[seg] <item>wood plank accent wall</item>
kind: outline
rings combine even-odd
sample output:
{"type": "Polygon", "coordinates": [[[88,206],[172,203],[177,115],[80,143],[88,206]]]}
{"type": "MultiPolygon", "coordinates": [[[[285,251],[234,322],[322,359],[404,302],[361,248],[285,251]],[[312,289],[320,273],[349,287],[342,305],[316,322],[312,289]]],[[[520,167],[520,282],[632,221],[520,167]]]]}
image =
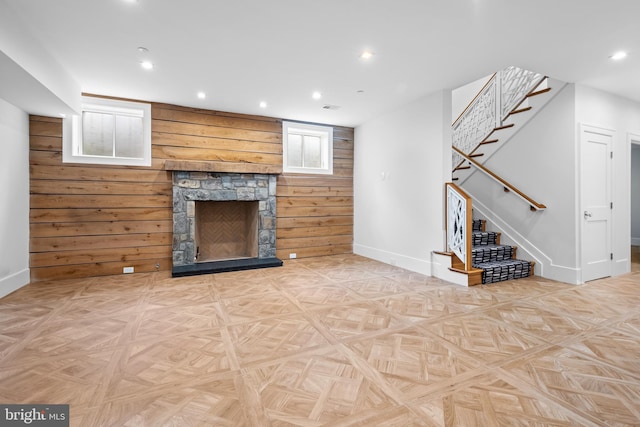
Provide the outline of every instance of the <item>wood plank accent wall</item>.
{"type": "MultiPolygon", "coordinates": [[[[152,105],[152,167],[100,166],[62,163],[62,119],[30,116],[30,261],[32,281],[122,274],[123,266],[133,266],[136,272],[171,270],[172,220],[172,173],[163,169],[165,160],[209,160],[282,166],[282,119],[203,110],[156,103],[152,105]]],[[[287,174],[278,176],[277,213],[277,256],[286,260],[293,252],[300,258],[352,252],[353,228],[353,128],[334,127],[334,176],[287,174]]]]}

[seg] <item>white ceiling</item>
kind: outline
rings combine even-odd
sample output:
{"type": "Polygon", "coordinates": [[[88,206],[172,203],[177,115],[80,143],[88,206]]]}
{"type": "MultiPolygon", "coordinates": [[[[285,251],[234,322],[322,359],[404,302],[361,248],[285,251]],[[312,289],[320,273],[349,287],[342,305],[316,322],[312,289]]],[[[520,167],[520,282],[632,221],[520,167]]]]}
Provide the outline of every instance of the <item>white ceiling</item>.
{"type": "Polygon", "coordinates": [[[436,90],[458,87],[511,64],[570,82],[580,83],[640,101],[640,0],[234,0],[50,0],[4,0],[31,33],[77,81],[84,92],[217,110],[333,124],[354,126],[436,90]],[[622,49],[630,53],[624,61],[614,62],[607,57],[622,49]],[[144,71],[138,63],[145,58],[155,63],[153,71],[144,71]],[[364,61],[358,57],[365,48],[376,52],[372,60],[364,61]],[[324,103],[342,107],[337,110],[322,110],[324,103]],[[323,92],[321,101],[310,98],[313,91],[323,92]],[[208,97],[202,101],[195,96],[198,91],[205,91],[208,97]],[[150,51],[145,56],[136,49],[142,45],[150,51]],[[263,100],[269,104],[265,110],[257,105],[263,100]]]}

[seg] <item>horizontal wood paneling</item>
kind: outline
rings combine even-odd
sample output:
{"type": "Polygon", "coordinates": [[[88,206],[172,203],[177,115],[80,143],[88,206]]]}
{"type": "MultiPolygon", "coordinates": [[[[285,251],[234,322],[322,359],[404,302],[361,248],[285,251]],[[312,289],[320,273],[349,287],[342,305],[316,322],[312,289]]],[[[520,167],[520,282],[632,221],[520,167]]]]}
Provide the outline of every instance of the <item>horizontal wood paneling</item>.
{"type": "Polygon", "coordinates": [[[31,237],[79,236],[94,236],[118,234],[138,233],[154,233],[159,232],[168,233],[172,233],[172,220],[151,221],[143,220],[129,221],[119,220],[121,221],[67,222],[62,222],[32,223],[30,227],[31,237]]]}
{"type": "Polygon", "coordinates": [[[30,220],[32,224],[40,222],[48,223],[55,222],[101,221],[123,221],[172,219],[172,210],[165,208],[122,208],[106,209],[101,208],[97,209],[30,209],[30,220]]]}
{"type": "Polygon", "coordinates": [[[125,182],[98,182],[92,181],[54,180],[34,180],[31,184],[31,194],[47,194],[84,195],[88,194],[99,195],[110,195],[117,194],[126,195],[153,196],[157,195],[172,196],[172,186],[170,182],[152,183],[140,183],[135,185],[125,182]]]}
{"type": "MultiPolygon", "coordinates": [[[[100,166],[62,163],[62,120],[57,118],[30,116],[31,264],[32,280],[43,280],[121,274],[124,266],[134,266],[136,273],[171,269],[172,219],[172,173],[163,168],[166,160],[202,161],[206,160],[255,164],[278,168],[282,167],[282,119],[205,110],[162,104],[152,104],[152,167],[100,166]]],[[[279,175],[277,194],[277,255],[286,259],[294,252],[300,258],[352,252],[353,219],[353,128],[334,127],[334,175],[279,175]]]]}
{"type": "Polygon", "coordinates": [[[138,247],[94,249],[90,252],[83,250],[72,250],[61,252],[54,251],[50,252],[35,253],[31,254],[31,268],[38,268],[43,267],[85,264],[99,264],[119,261],[123,262],[171,258],[171,247],[166,245],[161,246],[150,246],[138,247]]]}

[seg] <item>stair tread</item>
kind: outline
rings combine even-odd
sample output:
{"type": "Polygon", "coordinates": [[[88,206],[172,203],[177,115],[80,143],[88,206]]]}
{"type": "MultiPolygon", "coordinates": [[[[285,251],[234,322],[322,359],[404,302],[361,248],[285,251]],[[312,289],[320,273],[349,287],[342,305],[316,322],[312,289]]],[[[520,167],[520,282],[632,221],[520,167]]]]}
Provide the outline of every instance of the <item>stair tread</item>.
{"type": "Polygon", "coordinates": [[[486,244],[488,245],[483,245],[473,246],[472,248],[472,252],[475,251],[483,251],[488,249],[504,247],[505,248],[510,248],[514,247],[512,245],[496,244],[486,244]]]}
{"type": "Polygon", "coordinates": [[[551,91],[552,88],[549,87],[547,88],[536,91],[531,92],[525,96],[530,97],[531,97],[539,95],[551,91]]]}

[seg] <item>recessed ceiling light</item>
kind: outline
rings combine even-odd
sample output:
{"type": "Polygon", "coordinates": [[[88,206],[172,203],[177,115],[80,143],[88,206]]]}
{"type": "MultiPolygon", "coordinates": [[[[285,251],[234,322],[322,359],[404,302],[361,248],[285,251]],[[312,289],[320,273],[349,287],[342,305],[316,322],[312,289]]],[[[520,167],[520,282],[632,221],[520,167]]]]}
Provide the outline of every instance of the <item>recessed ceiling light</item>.
{"type": "Polygon", "coordinates": [[[264,109],[265,108],[266,108],[268,104],[266,103],[268,102],[262,101],[259,103],[259,107],[264,109]]]}
{"type": "Polygon", "coordinates": [[[206,97],[206,93],[201,91],[197,93],[197,97],[200,99],[205,99],[206,97]]]}
{"type": "Polygon", "coordinates": [[[367,60],[372,58],[375,54],[374,52],[367,50],[365,50],[359,55],[360,59],[367,60]]]}
{"type": "Polygon", "coordinates": [[[313,91],[312,98],[317,100],[322,98],[322,96],[321,92],[317,91],[315,91],[314,93],[313,91]]]}
{"type": "Polygon", "coordinates": [[[154,64],[152,62],[148,61],[142,61],[140,64],[142,65],[140,66],[146,70],[151,70],[154,68],[154,64]]]}
{"type": "Polygon", "coordinates": [[[611,59],[616,60],[620,60],[626,57],[627,56],[627,52],[621,51],[619,51],[610,56],[611,59]]]}

